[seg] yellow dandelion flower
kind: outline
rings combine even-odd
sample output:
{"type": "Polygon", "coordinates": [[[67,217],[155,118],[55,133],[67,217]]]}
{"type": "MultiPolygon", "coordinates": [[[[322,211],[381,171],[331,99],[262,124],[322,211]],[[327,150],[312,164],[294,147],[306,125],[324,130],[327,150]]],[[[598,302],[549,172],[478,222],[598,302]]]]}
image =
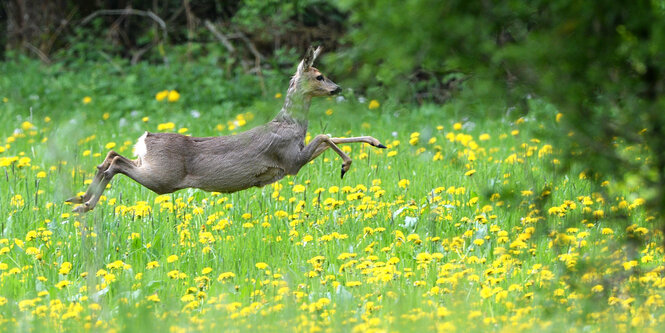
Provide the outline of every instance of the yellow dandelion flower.
{"type": "Polygon", "coordinates": [[[262,270],[268,268],[268,264],[267,264],[263,262],[259,262],[255,264],[255,267],[262,270]]]}
{"type": "Polygon", "coordinates": [[[176,102],[179,100],[180,96],[180,95],[176,90],[172,90],[168,92],[168,94],[167,98],[168,102],[176,102]]]}
{"type": "Polygon", "coordinates": [[[409,186],[410,182],[409,180],[405,179],[401,179],[400,181],[399,179],[398,186],[401,188],[405,189],[409,186]]]}
{"type": "Polygon", "coordinates": [[[303,193],[305,191],[306,187],[300,184],[296,184],[295,186],[294,184],[293,191],[295,193],[303,193]]]}
{"type": "Polygon", "coordinates": [[[25,121],[21,124],[21,128],[26,131],[34,128],[35,126],[31,123],[29,121],[25,121]]]}
{"type": "Polygon", "coordinates": [[[93,99],[89,96],[85,96],[84,98],[83,96],[82,102],[83,104],[87,104],[91,102],[92,100],[93,99]]]}
{"type": "Polygon", "coordinates": [[[604,235],[609,235],[614,234],[614,231],[610,228],[602,228],[601,230],[601,234],[604,235]]]}
{"type": "Polygon", "coordinates": [[[346,284],[347,287],[352,287],[361,286],[362,284],[362,282],[358,281],[348,281],[346,284]]]}
{"type": "Polygon", "coordinates": [[[169,95],[169,91],[168,90],[164,90],[159,92],[155,95],[155,99],[158,101],[163,101],[169,95]]]}
{"type": "Polygon", "coordinates": [[[224,272],[218,276],[217,280],[220,281],[228,279],[235,277],[235,274],[232,272],[224,272]]]}
{"type": "Polygon", "coordinates": [[[450,315],[452,313],[447,308],[443,307],[438,307],[437,310],[437,317],[445,317],[450,315]]]}
{"type": "Polygon", "coordinates": [[[29,247],[25,250],[26,254],[36,256],[40,255],[40,250],[34,247],[29,247]]]}
{"type": "Polygon", "coordinates": [[[370,110],[379,108],[380,107],[380,103],[376,100],[374,100],[374,99],[370,101],[368,107],[370,110]]]}
{"type": "Polygon", "coordinates": [[[18,164],[16,165],[20,168],[23,167],[27,167],[31,166],[30,161],[31,163],[31,158],[25,156],[18,159],[18,164]]]}
{"type": "Polygon", "coordinates": [[[67,280],[63,280],[59,282],[55,285],[57,287],[55,288],[61,289],[65,288],[71,285],[72,283],[71,281],[67,280]]]}
{"type": "Polygon", "coordinates": [[[180,258],[176,255],[169,255],[171,256],[167,257],[167,263],[172,263],[178,260],[180,258]]]}
{"type": "Polygon", "coordinates": [[[59,272],[59,274],[64,275],[68,275],[72,268],[72,264],[69,262],[63,262],[60,267],[59,272]]]}
{"type": "Polygon", "coordinates": [[[625,262],[622,264],[625,270],[629,270],[638,265],[638,262],[635,260],[631,260],[633,261],[629,261],[625,262]]]}
{"type": "Polygon", "coordinates": [[[159,131],[169,130],[173,130],[175,128],[175,124],[172,122],[168,122],[166,123],[158,124],[157,129],[159,131]]]}

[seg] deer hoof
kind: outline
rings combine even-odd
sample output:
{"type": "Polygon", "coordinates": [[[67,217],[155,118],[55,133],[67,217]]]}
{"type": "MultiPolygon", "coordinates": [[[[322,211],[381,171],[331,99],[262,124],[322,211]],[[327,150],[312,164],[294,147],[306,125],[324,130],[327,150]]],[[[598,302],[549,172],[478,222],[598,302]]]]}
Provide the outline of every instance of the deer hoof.
{"type": "Polygon", "coordinates": [[[86,202],[86,203],[80,205],[73,209],[73,212],[78,213],[85,213],[91,210],[90,205],[90,204],[86,202]]]}
{"type": "Polygon", "coordinates": [[[342,180],[346,172],[350,169],[351,163],[351,161],[349,161],[342,164],[341,173],[342,180]]]}
{"type": "Polygon", "coordinates": [[[70,198],[64,201],[66,202],[71,203],[84,203],[83,196],[77,196],[70,198]]]}

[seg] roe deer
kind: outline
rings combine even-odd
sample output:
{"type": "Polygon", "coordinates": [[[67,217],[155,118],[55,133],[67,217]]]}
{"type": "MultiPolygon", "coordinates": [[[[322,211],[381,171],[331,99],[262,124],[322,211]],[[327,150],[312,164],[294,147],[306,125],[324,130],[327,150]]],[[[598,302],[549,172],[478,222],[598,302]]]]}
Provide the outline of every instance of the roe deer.
{"type": "Polygon", "coordinates": [[[229,193],[253,187],[259,187],[278,181],[286,175],[295,175],[307,163],[319,156],[328,148],[332,148],[343,160],[341,178],[348,171],[352,161],[337,145],[341,143],[363,142],[379,148],[387,148],[378,140],[369,136],[346,138],[332,138],[326,135],[317,135],[308,145],[304,144],[308,124],[307,119],[311,97],[335,95],[341,91],[340,87],[320,73],[312,64],[321,51],[321,46],[314,50],[310,47],[290,82],[283,107],[271,122],[235,135],[214,137],[191,137],[173,133],[144,133],[135,145],[136,160],[131,160],[111,150],[103,162],[97,167],[98,171],[85,194],[68,199],[67,202],[80,203],[73,211],[83,213],[94,208],[107,185],[116,174],[121,173],[158,194],[164,194],[187,188],[197,188],[202,190],[229,193]]]}

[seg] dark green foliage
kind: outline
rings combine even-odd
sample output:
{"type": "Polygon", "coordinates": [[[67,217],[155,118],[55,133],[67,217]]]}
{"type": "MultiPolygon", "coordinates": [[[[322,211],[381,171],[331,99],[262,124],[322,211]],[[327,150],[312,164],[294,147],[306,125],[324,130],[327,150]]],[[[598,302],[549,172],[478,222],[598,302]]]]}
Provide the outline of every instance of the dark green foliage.
{"type": "Polygon", "coordinates": [[[520,114],[529,113],[529,96],[553,103],[567,126],[562,133],[545,126],[542,134],[573,154],[570,161],[579,162],[587,167],[590,173],[616,180],[627,189],[648,197],[651,207],[662,213],[665,209],[665,98],[665,47],[665,1],[605,2],[553,1],[511,2],[423,1],[364,1],[348,0],[343,2],[343,8],[351,13],[350,22],[355,25],[348,37],[356,46],[340,53],[339,62],[361,85],[370,86],[372,81],[383,86],[373,92],[391,94],[403,100],[417,95],[423,87],[421,82],[414,80],[418,73],[430,73],[426,89],[449,82],[451,73],[457,73],[468,80],[464,86],[467,91],[458,98],[494,99],[496,107],[486,111],[486,117],[514,109],[520,114]],[[629,150],[643,147],[652,154],[647,160],[637,159],[629,150]]]}
{"type": "Polygon", "coordinates": [[[648,197],[653,207],[662,213],[665,208],[665,147],[663,139],[665,122],[662,112],[665,102],[662,96],[665,91],[665,50],[657,45],[665,45],[665,12],[660,1],[637,1],[629,3],[557,1],[538,3],[536,21],[524,37],[504,47],[497,55],[516,79],[514,83],[524,91],[531,91],[552,102],[563,112],[566,123],[575,134],[569,142],[574,153],[582,156],[590,171],[607,176],[618,176],[620,180],[636,177],[640,179],[632,185],[642,185],[640,192],[648,197]],[[648,161],[638,160],[624,149],[629,145],[643,145],[652,153],[648,161]]]}
{"type": "Polygon", "coordinates": [[[131,59],[133,63],[144,61],[168,63],[168,58],[179,57],[181,51],[187,61],[194,60],[196,55],[205,55],[223,50],[224,56],[237,59],[235,65],[247,69],[246,62],[254,62],[258,56],[260,61],[280,50],[293,48],[304,49],[312,42],[322,42],[331,46],[340,38],[346,16],[330,3],[322,0],[286,1],[142,0],[127,0],[98,2],[75,0],[16,0],[2,6],[3,12],[6,8],[9,19],[6,24],[0,12],[2,29],[7,29],[8,40],[0,42],[19,52],[41,58],[44,62],[51,62],[52,58],[67,61],[72,59],[99,60],[115,57],[131,59]],[[226,37],[236,50],[225,49],[206,25],[206,21],[212,22],[220,33],[226,37]]]}
{"type": "MultiPolygon", "coordinates": [[[[191,110],[210,113],[224,119],[231,117],[238,113],[238,108],[249,106],[262,97],[258,77],[248,75],[236,75],[211,64],[174,64],[169,67],[141,63],[130,67],[127,61],[114,59],[108,62],[73,62],[66,65],[60,63],[48,66],[24,57],[18,57],[17,61],[0,63],[0,86],[5,87],[0,98],[5,97],[12,101],[12,105],[23,106],[25,110],[18,110],[17,114],[31,115],[38,119],[48,116],[55,120],[70,117],[74,114],[81,114],[92,119],[98,119],[104,113],[109,112],[113,118],[127,117],[135,110],[142,114],[174,116],[178,114],[188,115],[191,110]],[[174,89],[181,93],[182,98],[177,107],[155,101],[155,94],[160,91],[174,89]],[[72,98],[80,101],[85,96],[93,97],[94,107],[79,102],[80,109],[71,110],[72,98]],[[26,75],[27,72],[41,75],[26,75]]],[[[270,74],[266,79],[266,84],[271,91],[284,91],[288,78],[275,78],[270,74]]]]}
{"type": "Polygon", "coordinates": [[[488,69],[500,64],[495,54],[499,47],[511,40],[513,35],[520,36],[525,34],[533,9],[522,2],[511,2],[500,5],[485,2],[418,0],[396,1],[343,1],[343,8],[351,14],[350,23],[358,27],[351,30],[348,37],[356,46],[343,52],[338,59],[346,70],[354,69],[353,74],[362,86],[382,85],[393,94],[397,93],[400,99],[415,97],[438,86],[443,93],[456,86],[453,82],[462,76],[485,77],[488,69]],[[422,86],[423,79],[430,83],[422,86]]]}

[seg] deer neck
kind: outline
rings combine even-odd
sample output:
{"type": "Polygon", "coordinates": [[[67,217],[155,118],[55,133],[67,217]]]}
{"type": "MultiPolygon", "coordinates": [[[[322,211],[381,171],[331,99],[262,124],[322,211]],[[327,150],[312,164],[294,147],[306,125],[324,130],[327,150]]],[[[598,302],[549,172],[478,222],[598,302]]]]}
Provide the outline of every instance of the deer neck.
{"type": "Polygon", "coordinates": [[[311,100],[311,96],[298,92],[294,84],[288,90],[283,107],[275,118],[276,121],[281,121],[297,123],[306,127],[311,100]]]}

